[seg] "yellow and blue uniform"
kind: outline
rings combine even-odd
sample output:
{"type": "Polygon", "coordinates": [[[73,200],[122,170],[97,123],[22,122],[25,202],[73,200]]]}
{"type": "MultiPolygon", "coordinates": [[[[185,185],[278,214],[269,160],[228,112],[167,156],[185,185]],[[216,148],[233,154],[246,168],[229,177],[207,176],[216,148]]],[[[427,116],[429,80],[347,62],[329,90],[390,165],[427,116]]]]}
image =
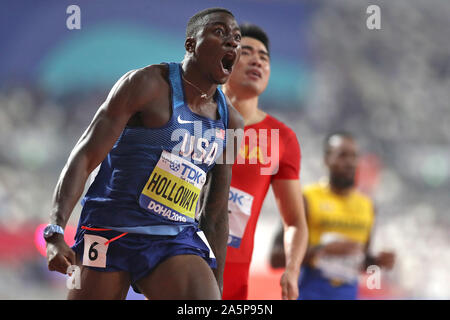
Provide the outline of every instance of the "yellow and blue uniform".
{"type": "MultiPolygon", "coordinates": [[[[344,238],[359,243],[364,248],[369,240],[371,231],[374,221],[374,211],[372,201],[367,196],[356,190],[351,191],[348,195],[342,196],[335,193],[331,190],[329,184],[325,182],[321,182],[306,186],[303,192],[305,197],[308,211],[309,243],[309,247],[312,248],[324,244],[324,240],[331,237],[344,238]]],[[[312,261],[312,265],[306,265],[302,267],[301,274],[299,280],[299,299],[356,299],[358,282],[356,278],[344,281],[340,278],[331,276],[324,273],[323,269],[319,268],[316,261],[312,261]]]]}

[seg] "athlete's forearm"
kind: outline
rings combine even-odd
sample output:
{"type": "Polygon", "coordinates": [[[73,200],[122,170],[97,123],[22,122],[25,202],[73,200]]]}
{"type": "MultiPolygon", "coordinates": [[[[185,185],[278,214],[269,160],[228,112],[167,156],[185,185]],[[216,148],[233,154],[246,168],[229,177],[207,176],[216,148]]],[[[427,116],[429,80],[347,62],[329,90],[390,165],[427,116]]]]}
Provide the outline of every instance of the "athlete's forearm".
{"type": "Polygon", "coordinates": [[[213,271],[220,289],[222,293],[223,281],[223,273],[225,264],[228,236],[229,232],[228,211],[228,201],[231,178],[231,165],[216,165],[208,176],[203,202],[202,215],[200,221],[200,229],[204,232],[216,258],[217,268],[213,271]]]}
{"type": "MultiPolygon", "coordinates": [[[[212,270],[215,276],[221,293],[222,293],[223,283],[223,274],[225,265],[225,261],[227,249],[228,231],[229,233],[228,220],[228,213],[227,209],[222,211],[222,213],[218,215],[217,219],[203,219],[203,224],[202,222],[201,228],[205,234],[213,252],[216,258],[217,268],[212,270]]],[[[206,212],[205,216],[208,216],[208,213],[206,212]]]]}
{"type": "Polygon", "coordinates": [[[300,226],[287,226],[284,233],[284,244],[286,260],[286,270],[295,272],[299,272],[301,264],[305,256],[307,250],[308,232],[307,228],[303,226],[299,225],[300,226]]]}
{"type": "Polygon", "coordinates": [[[295,272],[299,272],[300,266],[307,250],[308,240],[308,230],[304,202],[299,196],[301,193],[301,185],[298,179],[294,180],[289,179],[283,180],[279,180],[275,179],[272,183],[272,187],[279,210],[283,219],[283,242],[286,265],[286,270],[295,272]]]}
{"type": "Polygon", "coordinates": [[[88,166],[88,162],[85,156],[76,153],[73,157],[71,156],[61,173],[53,196],[53,204],[50,216],[50,223],[59,225],[64,229],[76,204],[83,192],[86,181],[90,173],[88,166]]]}

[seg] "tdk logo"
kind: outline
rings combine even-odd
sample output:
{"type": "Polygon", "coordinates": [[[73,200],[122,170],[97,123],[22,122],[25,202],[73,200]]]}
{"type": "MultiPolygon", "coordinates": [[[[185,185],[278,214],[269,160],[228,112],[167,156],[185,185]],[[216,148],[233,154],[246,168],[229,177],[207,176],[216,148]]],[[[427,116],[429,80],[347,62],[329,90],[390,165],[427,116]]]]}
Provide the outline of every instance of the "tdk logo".
{"type": "Polygon", "coordinates": [[[242,200],[244,197],[244,195],[239,195],[239,194],[234,192],[230,190],[229,195],[229,201],[231,201],[235,203],[237,203],[241,206],[243,205],[242,200]]]}
{"type": "Polygon", "coordinates": [[[183,168],[181,174],[181,176],[191,181],[195,181],[198,184],[202,184],[205,182],[205,178],[202,172],[200,171],[198,171],[186,164],[182,163],[183,168]]]}

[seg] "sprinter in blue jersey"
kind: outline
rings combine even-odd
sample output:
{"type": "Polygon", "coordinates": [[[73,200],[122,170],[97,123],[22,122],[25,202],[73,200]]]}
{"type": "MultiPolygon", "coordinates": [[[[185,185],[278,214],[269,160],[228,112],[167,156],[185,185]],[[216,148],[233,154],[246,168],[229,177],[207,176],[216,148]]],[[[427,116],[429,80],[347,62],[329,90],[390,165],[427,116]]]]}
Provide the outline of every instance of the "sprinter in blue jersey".
{"type": "Polygon", "coordinates": [[[150,299],[221,299],[222,279],[228,234],[228,199],[232,165],[240,142],[235,135],[227,137],[228,129],[243,129],[243,120],[217,86],[226,82],[240,54],[240,30],[232,13],[223,8],[210,8],[197,13],[188,21],[185,44],[186,54],[181,64],[171,63],[150,66],[128,72],[114,86],[87,129],[74,148],[60,176],[55,190],[50,223],[44,231],[49,269],[65,274],[72,264],[81,268],[80,288],[69,289],[68,299],[125,299],[130,285],[150,299]],[[100,169],[84,198],[75,244],[71,249],[64,241],[63,231],[74,207],[82,194],[87,178],[99,164],[100,169]]]}

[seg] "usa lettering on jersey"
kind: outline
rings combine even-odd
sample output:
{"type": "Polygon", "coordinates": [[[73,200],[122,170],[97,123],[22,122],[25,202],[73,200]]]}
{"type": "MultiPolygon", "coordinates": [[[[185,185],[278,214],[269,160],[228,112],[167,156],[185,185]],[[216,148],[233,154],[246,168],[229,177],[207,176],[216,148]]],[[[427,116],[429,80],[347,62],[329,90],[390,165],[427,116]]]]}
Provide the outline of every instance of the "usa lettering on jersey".
{"type": "Polygon", "coordinates": [[[225,130],[218,128],[212,128],[208,129],[203,132],[202,129],[201,121],[194,121],[194,134],[193,136],[189,130],[182,128],[173,131],[171,139],[174,141],[181,141],[173,148],[172,153],[184,158],[192,159],[192,162],[196,164],[205,164],[209,166],[215,162],[223,150],[223,144],[225,137],[225,130]]]}

